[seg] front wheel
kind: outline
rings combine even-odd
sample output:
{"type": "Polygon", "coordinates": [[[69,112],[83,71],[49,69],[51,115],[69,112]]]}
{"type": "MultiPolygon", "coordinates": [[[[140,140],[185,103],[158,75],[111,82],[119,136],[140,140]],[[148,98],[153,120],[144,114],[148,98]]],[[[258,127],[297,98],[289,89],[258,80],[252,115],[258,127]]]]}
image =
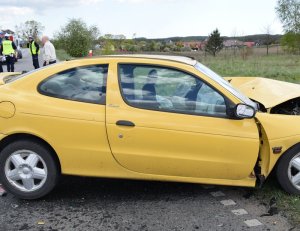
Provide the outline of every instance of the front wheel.
{"type": "Polygon", "coordinates": [[[4,148],[0,154],[0,181],[3,185],[5,189],[21,199],[37,199],[46,195],[54,188],[57,182],[59,174],[58,168],[51,152],[41,144],[31,141],[17,141],[10,144],[4,148]]]}
{"type": "Polygon", "coordinates": [[[282,188],[287,192],[291,194],[300,195],[300,145],[297,145],[292,148],[285,153],[279,161],[276,172],[278,181],[282,188]]]}

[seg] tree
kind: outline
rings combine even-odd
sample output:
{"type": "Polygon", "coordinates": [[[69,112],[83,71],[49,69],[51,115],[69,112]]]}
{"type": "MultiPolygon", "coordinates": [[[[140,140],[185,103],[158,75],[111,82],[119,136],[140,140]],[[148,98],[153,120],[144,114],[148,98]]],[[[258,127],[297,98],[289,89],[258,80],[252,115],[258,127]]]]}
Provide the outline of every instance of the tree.
{"type": "Polygon", "coordinates": [[[277,4],[276,11],[283,25],[283,27],[286,33],[291,32],[296,33],[300,33],[300,0],[278,0],[277,4]]]}
{"type": "Polygon", "coordinates": [[[300,0],[278,0],[277,4],[276,11],[283,25],[286,34],[282,37],[281,43],[284,47],[285,50],[291,53],[294,53],[299,52],[300,54],[300,38],[299,40],[300,34],[300,0]]]}
{"type": "Polygon", "coordinates": [[[269,48],[273,41],[271,34],[271,25],[269,24],[265,26],[264,29],[265,36],[264,41],[265,46],[266,44],[267,51],[266,49],[266,54],[269,55],[269,48]]]}
{"type": "Polygon", "coordinates": [[[288,52],[288,53],[297,54],[297,53],[300,54],[300,33],[296,34],[296,33],[289,32],[282,37],[281,42],[281,43],[284,48],[284,50],[288,52]]]}
{"type": "Polygon", "coordinates": [[[93,45],[93,44],[97,39],[100,33],[98,28],[95,26],[88,27],[86,23],[81,19],[70,19],[68,23],[63,27],[61,29],[57,34],[56,39],[58,44],[59,43],[61,48],[62,46],[68,54],[74,57],[77,57],[86,56],[88,52],[88,50],[92,49],[93,45]]]}
{"type": "Polygon", "coordinates": [[[102,46],[101,54],[104,55],[109,55],[114,53],[115,48],[114,44],[113,39],[114,36],[111,34],[105,34],[105,35],[100,38],[100,39],[102,46]]]}
{"type": "Polygon", "coordinates": [[[41,35],[44,30],[44,27],[41,23],[34,20],[30,20],[23,23],[22,23],[14,28],[16,28],[16,34],[20,37],[26,40],[27,40],[29,36],[33,36],[36,39],[38,39],[41,35]]]}
{"type": "Polygon", "coordinates": [[[223,49],[223,39],[222,39],[218,30],[219,29],[216,29],[209,35],[207,43],[205,49],[205,51],[214,56],[223,49]]]}

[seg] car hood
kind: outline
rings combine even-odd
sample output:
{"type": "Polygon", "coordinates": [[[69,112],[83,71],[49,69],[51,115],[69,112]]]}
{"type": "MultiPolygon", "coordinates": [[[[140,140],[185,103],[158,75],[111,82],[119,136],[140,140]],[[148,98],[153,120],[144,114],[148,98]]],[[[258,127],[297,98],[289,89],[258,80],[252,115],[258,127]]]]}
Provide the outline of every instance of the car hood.
{"type": "Polygon", "coordinates": [[[7,78],[11,76],[14,76],[22,74],[21,72],[2,72],[4,73],[0,73],[0,85],[4,85],[5,83],[5,78],[7,78]]]}
{"type": "Polygon", "coordinates": [[[247,96],[252,99],[264,105],[268,109],[295,98],[300,97],[300,84],[296,84],[282,81],[259,77],[225,77],[225,79],[229,81],[232,85],[238,89],[247,96]]]}

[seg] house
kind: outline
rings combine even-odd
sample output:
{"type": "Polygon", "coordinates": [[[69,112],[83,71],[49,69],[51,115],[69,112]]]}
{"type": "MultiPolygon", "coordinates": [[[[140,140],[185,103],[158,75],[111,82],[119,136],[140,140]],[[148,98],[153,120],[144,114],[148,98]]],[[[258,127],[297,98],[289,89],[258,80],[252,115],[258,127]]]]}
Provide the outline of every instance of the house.
{"type": "Polygon", "coordinates": [[[251,48],[257,44],[254,42],[244,42],[244,46],[251,48]]]}
{"type": "Polygon", "coordinates": [[[239,47],[244,46],[244,42],[238,40],[230,39],[232,40],[227,40],[223,42],[224,47],[226,48],[239,47]]]}
{"type": "Polygon", "coordinates": [[[193,50],[201,50],[205,47],[206,43],[207,42],[201,41],[193,41],[189,42],[183,42],[183,46],[189,48],[193,50]]]}

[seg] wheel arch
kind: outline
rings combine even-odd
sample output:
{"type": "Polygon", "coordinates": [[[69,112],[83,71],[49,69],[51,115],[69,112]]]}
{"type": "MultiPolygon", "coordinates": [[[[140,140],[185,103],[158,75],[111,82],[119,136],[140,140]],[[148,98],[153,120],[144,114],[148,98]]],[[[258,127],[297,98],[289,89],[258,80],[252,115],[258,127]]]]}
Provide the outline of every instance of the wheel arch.
{"type": "Polygon", "coordinates": [[[297,143],[290,147],[283,153],[281,155],[278,159],[273,169],[276,169],[278,164],[281,159],[285,157],[287,153],[291,152],[295,149],[299,149],[298,148],[300,149],[300,142],[297,143]]]}
{"type": "Polygon", "coordinates": [[[42,145],[50,151],[55,161],[59,171],[61,174],[61,166],[60,161],[56,152],[52,146],[46,141],[40,137],[37,136],[32,134],[24,133],[18,133],[14,134],[11,134],[3,138],[0,142],[0,152],[8,145],[16,141],[23,140],[28,140],[36,142],[42,145]]]}

